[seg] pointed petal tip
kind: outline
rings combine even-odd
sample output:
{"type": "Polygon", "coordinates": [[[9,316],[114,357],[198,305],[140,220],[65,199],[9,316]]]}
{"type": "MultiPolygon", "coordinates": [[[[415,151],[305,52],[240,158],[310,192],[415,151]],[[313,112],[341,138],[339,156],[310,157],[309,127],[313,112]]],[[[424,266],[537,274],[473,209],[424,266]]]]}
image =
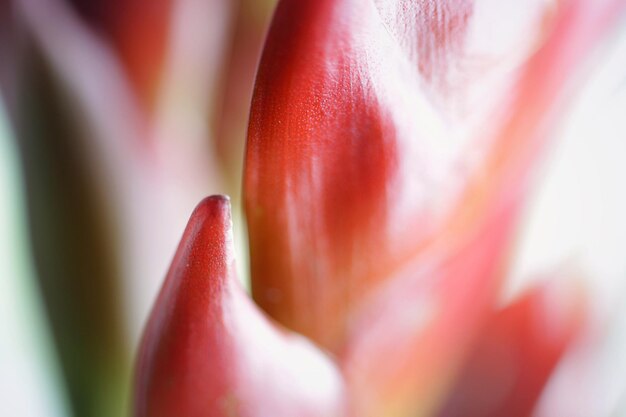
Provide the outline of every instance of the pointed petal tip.
{"type": "Polygon", "coordinates": [[[195,219],[200,218],[205,219],[209,217],[213,219],[221,220],[225,223],[230,223],[231,217],[231,208],[230,197],[226,195],[221,195],[213,195],[206,197],[199,202],[190,218],[195,219]]]}
{"type": "Polygon", "coordinates": [[[219,377],[200,382],[198,375],[205,376],[216,370],[225,371],[214,363],[212,355],[220,356],[223,346],[216,338],[220,333],[224,311],[230,308],[232,292],[227,289],[235,280],[230,209],[230,199],[225,196],[217,195],[204,198],[192,213],[158,298],[153,309],[144,333],[138,355],[135,382],[135,416],[153,415],[157,409],[160,415],[196,415],[191,411],[204,409],[200,399],[208,395],[221,396],[219,377]],[[190,331],[190,327],[203,330],[190,331]]]}
{"type": "Polygon", "coordinates": [[[224,196],[211,196],[201,201],[193,213],[147,326],[138,355],[135,380],[134,407],[136,417],[159,416],[200,416],[225,417],[235,415],[246,417],[270,416],[333,417],[344,415],[342,399],[343,383],[340,375],[331,360],[313,346],[296,337],[289,337],[270,323],[251,301],[235,279],[230,218],[230,200],[224,196]]]}
{"type": "Polygon", "coordinates": [[[231,208],[230,197],[223,195],[213,195],[203,199],[195,208],[190,218],[180,246],[198,247],[198,244],[205,248],[206,256],[212,256],[211,254],[218,256],[232,257],[233,253],[231,208]]]}

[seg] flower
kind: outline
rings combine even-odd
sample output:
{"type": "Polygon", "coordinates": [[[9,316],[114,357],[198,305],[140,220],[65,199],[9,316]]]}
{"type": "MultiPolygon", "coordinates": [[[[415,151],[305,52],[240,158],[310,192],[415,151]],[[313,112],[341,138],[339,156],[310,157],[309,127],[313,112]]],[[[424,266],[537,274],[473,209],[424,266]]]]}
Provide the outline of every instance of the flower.
{"type": "MultiPolygon", "coordinates": [[[[404,417],[613,415],[626,383],[605,370],[620,371],[619,340],[608,336],[609,307],[600,315],[598,298],[580,280],[600,277],[612,267],[588,270],[573,261],[521,271],[536,283],[510,297],[511,264],[521,257],[516,243],[547,159],[583,83],[606,59],[606,47],[625,15],[623,0],[529,0],[525,2],[477,0],[278,0],[209,0],[125,1],[25,0],[0,6],[0,71],[0,90],[21,157],[34,264],[73,413],[77,415],[122,415],[130,392],[134,415],[404,417]],[[207,194],[192,214],[157,298],[160,279],[191,207],[207,194]],[[137,343],[134,380],[130,384],[131,356],[137,343]],[[249,243],[240,229],[244,207],[249,243]],[[594,381],[591,390],[578,381],[594,381]]],[[[53,397],[63,398],[63,387],[40,362],[47,340],[44,331],[40,351],[30,351],[43,382],[31,392],[26,384],[13,384],[26,397],[40,397],[49,379],[57,384],[53,397]]],[[[9,284],[31,310],[39,314],[32,294],[9,284]]],[[[29,320],[9,312],[10,329],[25,329],[29,320]]],[[[618,241],[607,239],[602,247],[619,248],[618,241]]],[[[30,367],[20,361],[15,376],[30,367]]],[[[48,414],[66,414],[62,405],[48,414]]],[[[34,340],[27,331],[17,341],[34,340]]]]}
{"type": "MultiPolygon", "coordinates": [[[[223,249],[230,239],[223,227],[225,214],[204,214],[226,209],[220,196],[203,201],[192,216],[143,339],[136,385],[136,415],[237,415],[385,416],[530,415],[550,374],[583,324],[583,301],[575,293],[560,305],[551,305],[551,288],[538,288],[506,308],[494,310],[512,237],[551,129],[561,111],[577,69],[614,21],[623,2],[596,3],[573,1],[562,4],[534,34],[524,33],[526,54],[518,72],[497,73],[512,51],[480,60],[466,46],[468,23],[476,5],[462,1],[423,2],[281,1],[277,6],[258,72],[249,125],[244,182],[244,193],[250,239],[252,294],[261,309],[248,310],[249,318],[241,320],[237,298],[247,298],[239,289],[223,289],[225,279],[234,284],[233,272],[221,263],[231,261],[231,252],[215,257],[209,247],[223,249]],[[301,333],[318,344],[319,375],[312,379],[303,358],[290,366],[291,374],[283,375],[283,366],[299,354],[295,347],[266,347],[262,335],[248,336],[265,312],[289,330],[301,333]],[[552,321],[550,330],[535,319],[536,314],[552,321]],[[301,394],[296,380],[314,385],[301,394]],[[221,232],[211,245],[203,234],[221,232]]],[[[282,331],[274,329],[271,337],[280,339],[282,331]]]]}

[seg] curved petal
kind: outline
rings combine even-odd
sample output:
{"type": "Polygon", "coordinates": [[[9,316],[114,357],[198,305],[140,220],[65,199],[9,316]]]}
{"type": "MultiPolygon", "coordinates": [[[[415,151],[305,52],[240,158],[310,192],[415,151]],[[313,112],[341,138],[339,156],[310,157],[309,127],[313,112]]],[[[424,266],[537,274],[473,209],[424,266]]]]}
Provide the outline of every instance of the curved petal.
{"type": "Polygon", "coordinates": [[[492,315],[479,336],[439,416],[444,417],[462,416],[467,417],[525,417],[531,414],[552,372],[577,334],[582,328],[584,313],[582,294],[573,288],[567,288],[557,282],[535,288],[517,301],[492,315]]]}
{"type": "MultiPolygon", "coordinates": [[[[346,313],[396,266],[413,255],[424,242],[439,231],[439,225],[457,203],[476,158],[471,132],[477,128],[476,117],[488,112],[495,98],[501,98],[503,68],[511,64],[512,50],[526,50],[537,43],[542,31],[524,31],[522,47],[484,58],[480,45],[474,48],[477,28],[474,14],[481,2],[467,1],[304,1],[284,0],[279,3],[262,58],[254,94],[248,140],[245,179],[246,206],[250,236],[253,289],[255,300],[277,320],[334,350],[340,344],[344,334],[346,313]]],[[[539,7],[533,26],[545,11],[539,7]]]]}
{"type": "Polygon", "coordinates": [[[312,345],[300,337],[282,333],[264,318],[250,301],[235,279],[229,202],[227,198],[218,196],[205,199],[193,213],[147,326],[138,356],[134,408],[136,416],[275,416],[330,417],[341,415],[342,383],[335,366],[312,345]]]}

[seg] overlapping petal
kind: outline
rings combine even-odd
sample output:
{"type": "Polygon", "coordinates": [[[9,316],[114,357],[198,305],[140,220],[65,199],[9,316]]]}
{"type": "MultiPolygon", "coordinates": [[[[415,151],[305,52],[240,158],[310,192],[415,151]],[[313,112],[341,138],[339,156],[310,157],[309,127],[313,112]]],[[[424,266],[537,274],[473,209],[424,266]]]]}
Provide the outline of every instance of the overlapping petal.
{"type": "MultiPolygon", "coordinates": [[[[168,159],[187,159],[188,168],[194,165],[183,155],[187,148],[166,156],[158,155],[149,138],[155,128],[138,102],[136,92],[126,78],[127,74],[116,53],[99,34],[83,22],[63,0],[26,0],[3,3],[0,13],[3,24],[0,33],[0,86],[7,103],[20,147],[28,195],[30,229],[36,264],[74,412],[79,415],[116,415],[123,412],[130,373],[130,355],[159,286],[159,279],[175,246],[188,212],[219,180],[216,176],[194,173],[192,180],[169,168],[168,159]]],[[[205,161],[206,154],[195,152],[198,160],[205,161]]],[[[110,8],[123,6],[111,1],[110,8]]],[[[206,168],[215,164],[202,163],[206,168]]]]}
{"type": "Polygon", "coordinates": [[[450,93],[451,78],[441,77],[458,57],[458,40],[468,8],[447,6],[445,1],[424,19],[418,18],[426,6],[400,2],[385,15],[378,5],[346,2],[285,2],[279,4],[257,80],[250,125],[245,188],[251,245],[253,292],[260,305],[280,321],[334,350],[341,346],[345,331],[349,330],[348,345],[342,359],[357,416],[422,416],[435,411],[458,366],[496,299],[502,276],[500,269],[532,179],[559,115],[597,42],[606,35],[626,5],[623,1],[592,2],[576,0],[561,3],[522,66],[504,82],[489,85],[497,106],[486,106],[483,120],[464,120],[450,129],[442,119],[454,118],[445,101],[469,99],[472,95],[450,93]],[[450,36],[440,36],[432,30],[415,44],[410,43],[423,28],[410,29],[417,12],[416,22],[444,22],[450,36]],[[368,289],[388,280],[372,298],[368,289]],[[354,308],[365,303],[363,312],[354,308]]]}
{"type": "MultiPolygon", "coordinates": [[[[346,313],[397,265],[415,254],[425,242],[440,231],[441,222],[461,202],[468,175],[482,159],[487,140],[476,141],[477,132],[484,134],[487,127],[484,117],[504,95],[512,77],[503,77],[503,68],[519,59],[518,51],[530,50],[544,35],[542,30],[527,31],[510,43],[517,48],[486,57],[480,54],[485,46],[472,41],[477,30],[472,19],[481,2],[457,1],[435,2],[285,1],[278,5],[259,70],[250,121],[245,178],[246,203],[251,247],[251,262],[254,297],[262,307],[281,322],[334,350],[344,337],[346,313]]],[[[531,22],[543,18],[547,11],[538,7],[531,22]]]]}
{"type": "MultiPolygon", "coordinates": [[[[516,224],[552,130],[599,40],[607,34],[626,6],[626,0],[499,1],[487,0],[282,0],[279,4],[259,72],[252,108],[245,174],[246,207],[250,233],[254,298],[275,320],[335,353],[334,361],[303,337],[288,334],[264,317],[235,280],[229,205],[223,197],[205,199],[193,214],[145,333],[139,358],[134,412],[138,415],[409,417],[435,415],[444,403],[443,415],[528,415],[579,323],[578,309],[567,309],[549,340],[534,316],[554,317],[554,309],[547,312],[543,293],[533,294],[493,317],[516,224]],[[478,381],[491,381],[493,345],[522,353],[512,362],[528,371],[506,373],[515,389],[497,392],[486,402],[468,402],[465,393],[478,381]],[[514,19],[501,18],[508,7],[514,19]]],[[[106,33],[114,48],[75,15],[64,0],[26,0],[0,5],[0,19],[12,28],[0,28],[0,62],[0,82],[21,147],[28,188],[33,245],[76,413],[108,415],[120,411],[127,349],[120,294],[131,286],[135,294],[125,301],[137,324],[152,293],[143,280],[155,279],[178,215],[221,180],[205,139],[219,131],[218,150],[229,166],[254,67],[253,63],[264,25],[241,13],[230,40],[231,11],[252,1],[165,0],[149,4],[70,0],[97,28],[106,33]],[[224,71],[224,89],[214,101],[217,72],[224,71]],[[242,71],[223,70],[229,40],[234,44],[228,62],[242,71]],[[223,104],[223,116],[209,117],[223,104]]]]}
{"type": "Polygon", "coordinates": [[[239,285],[235,275],[229,200],[223,197],[218,196],[205,199],[193,213],[147,326],[139,353],[134,404],[135,416],[273,416],[332,417],[341,415],[343,404],[343,382],[334,364],[311,344],[301,337],[284,333],[264,318],[239,285]]]}
{"type": "MultiPolygon", "coordinates": [[[[450,382],[470,340],[481,325],[495,300],[501,276],[494,276],[495,268],[502,262],[516,222],[541,152],[546,146],[550,127],[560,113],[560,105],[570,92],[568,83],[578,75],[576,71],[610,23],[617,6],[624,6],[624,2],[606,3],[600,7],[596,4],[573,1],[560,10],[554,29],[544,44],[525,65],[516,88],[510,93],[511,107],[503,107],[505,115],[499,118],[491,137],[486,136],[489,152],[480,169],[470,176],[461,202],[424,253],[414,261],[422,267],[438,260],[430,255],[444,253],[443,259],[460,268],[448,277],[437,277],[427,300],[436,300],[434,311],[426,323],[416,327],[402,326],[389,341],[372,343],[377,327],[358,327],[346,360],[350,381],[357,381],[357,400],[364,398],[368,401],[359,408],[361,415],[373,415],[385,411],[395,416],[426,415],[432,412],[442,392],[450,382]],[[502,240],[494,247],[483,241],[485,235],[500,235],[502,240]],[[363,361],[364,356],[394,358],[387,363],[363,361]],[[482,259],[484,263],[482,272],[470,266],[482,259]],[[491,250],[487,260],[477,255],[486,250],[491,250]],[[467,258],[457,257],[459,253],[467,253],[467,258]],[[408,342],[395,344],[400,339],[408,342]]],[[[411,318],[393,306],[409,304],[409,299],[420,300],[426,284],[412,287],[411,282],[429,281],[413,271],[414,276],[402,283],[391,282],[396,289],[388,294],[381,293],[375,304],[379,329],[411,318]]],[[[430,273],[436,276],[440,271],[435,269],[430,273]]]]}

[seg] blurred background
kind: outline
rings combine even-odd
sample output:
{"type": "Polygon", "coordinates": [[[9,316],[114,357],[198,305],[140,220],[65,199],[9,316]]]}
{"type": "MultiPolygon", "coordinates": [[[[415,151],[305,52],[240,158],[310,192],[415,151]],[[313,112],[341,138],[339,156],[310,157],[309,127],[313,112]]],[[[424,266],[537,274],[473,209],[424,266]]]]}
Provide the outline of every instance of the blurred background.
{"type": "MultiPolygon", "coordinates": [[[[240,201],[243,152],[254,74],[276,0],[7,0],[0,2],[0,416],[122,416],[127,414],[131,364],[144,323],[192,208],[205,195],[220,193],[232,196],[240,275],[247,280],[247,246],[240,201]]],[[[564,265],[577,271],[590,298],[591,327],[558,367],[538,411],[539,416],[626,417],[626,163],[626,23],[598,51],[592,72],[573,99],[544,168],[518,242],[512,277],[502,297],[504,302],[533,284],[526,279],[535,272],[564,265]]],[[[481,48],[503,50],[514,47],[529,25],[537,25],[541,19],[537,11],[514,2],[478,1],[473,25],[486,31],[481,48]],[[492,36],[506,27],[511,36],[492,36]]],[[[553,0],[533,1],[543,7],[552,7],[553,0]]]]}
{"type": "MultiPolygon", "coordinates": [[[[188,218],[196,203],[208,194],[228,193],[238,209],[244,141],[254,74],[274,2],[253,0],[138,0],[124,1],[92,0],[28,1],[0,2],[0,58],[2,173],[1,213],[2,217],[2,310],[0,348],[0,414],[22,416],[126,416],[131,362],[142,328],[188,218]]],[[[241,221],[237,220],[238,241],[245,247],[241,221]]]]}

